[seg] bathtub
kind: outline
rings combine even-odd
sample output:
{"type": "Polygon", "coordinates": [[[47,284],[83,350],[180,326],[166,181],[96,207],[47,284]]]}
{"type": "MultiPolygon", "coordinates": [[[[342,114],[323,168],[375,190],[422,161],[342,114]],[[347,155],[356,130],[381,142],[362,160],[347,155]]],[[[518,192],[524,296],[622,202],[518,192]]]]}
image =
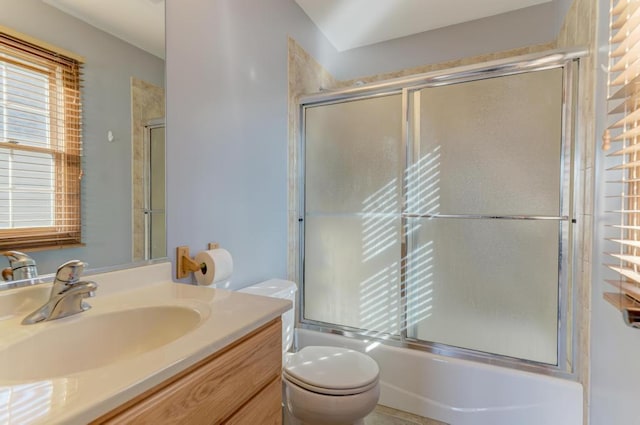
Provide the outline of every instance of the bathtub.
{"type": "Polygon", "coordinates": [[[569,380],[436,355],[428,352],[374,344],[337,335],[296,328],[297,344],[299,348],[310,345],[342,346],[364,352],[369,348],[368,354],[378,362],[380,369],[381,396],[379,404],[438,420],[453,425],[582,425],[583,397],[581,384],[569,380]]]}

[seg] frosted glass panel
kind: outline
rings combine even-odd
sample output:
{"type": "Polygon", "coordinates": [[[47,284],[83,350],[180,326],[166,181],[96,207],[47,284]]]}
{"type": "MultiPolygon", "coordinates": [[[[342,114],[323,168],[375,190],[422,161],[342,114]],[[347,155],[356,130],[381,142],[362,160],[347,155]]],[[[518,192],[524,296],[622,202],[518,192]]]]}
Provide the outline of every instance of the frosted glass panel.
{"type": "Polygon", "coordinates": [[[403,151],[401,119],[402,111],[400,94],[383,97],[315,107],[306,109],[305,151],[306,157],[305,179],[306,183],[305,203],[307,212],[326,212],[331,213],[358,212],[368,209],[380,212],[399,211],[400,205],[397,201],[399,197],[403,163],[403,151]]]}
{"type": "Polygon", "coordinates": [[[145,256],[146,259],[152,259],[165,257],[167,252],[166,246],[165,185],[165,126],[148,127],[148,133],[147,174],[147,195],[148,199],[146,201],[148,208],[146,212],[146,242],[147,246],[145,256]]]}
{"type": "Polygon", "coordinates": [[[165,257],[167,253],[166,244],[166,222],[165,211],[155,212],[149,215],[150,238],[149,242],[150,246],[150,258],[152,259],[165,257]]]}
{"type": "Polygon", "coordinates": [[[461,347],[553,364],[557,362],[558,266],[558,221],[471,220],[459,219],[412,219],[415,248],[411,250],[407,280],[408,294],[407,323],[410,337],[461,347]]]}
{"type": "Polygon", "coordinates": [[[367,238],[371,222],[370,218],[354,216],[323,216],[319,217],[307,216],[305,252],[305,318],[378,332],[398,334],[400,313],[400,246],[399,241],[400,221],[398,217],[387,220],[378,230],[389,234],[394,238],[385,245],[385,249],[376,251],[376,255],[371,255],[367,247],[367,238]]]}
{"type": "Polygon", "coordinates": [[[420,115],[420,157],[436,154],[439,160],[433,164],[440,176],[438,206],[430,211],[443,214],[560,215],[560,164],[562,119],[562,69],[547,70],[424,89],[419,93],[420,115]]]}
{"type": "Polygon", "coordinates": [[[304,294],[305,318],[330,323],[387,333],[398,333],[400,309],[400,222],[403,156],[401,113],[401,95],[388,96],[316,107],[306,109],[305,238],[304,294]]]}
{"type": "Polygon", "coordinates": [[[150,175],[149,189],[150,199],[150,208],[153,210],[165,210],[165,127],[149,128],[150,136],[149,144],[150,167],[149,171],[150,175]]]}

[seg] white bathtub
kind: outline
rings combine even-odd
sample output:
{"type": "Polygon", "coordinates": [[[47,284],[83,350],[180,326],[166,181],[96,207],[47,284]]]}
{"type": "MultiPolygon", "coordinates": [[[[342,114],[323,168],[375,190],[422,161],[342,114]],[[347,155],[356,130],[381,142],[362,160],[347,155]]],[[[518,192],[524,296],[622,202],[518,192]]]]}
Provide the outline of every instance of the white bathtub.
{"type": "MultiPolygon", "coordinates": [[[[582,425],[582,386],[577,382],[468,361],[440,356],[425,352],[380,345],[367,351],[380,365],[381,398],[380,404],[455,425],[582,425]]],[[[365,352],[370,343],[331,334],[296,328],[298,346],[319,345],[342,346],[365,352]]]]}

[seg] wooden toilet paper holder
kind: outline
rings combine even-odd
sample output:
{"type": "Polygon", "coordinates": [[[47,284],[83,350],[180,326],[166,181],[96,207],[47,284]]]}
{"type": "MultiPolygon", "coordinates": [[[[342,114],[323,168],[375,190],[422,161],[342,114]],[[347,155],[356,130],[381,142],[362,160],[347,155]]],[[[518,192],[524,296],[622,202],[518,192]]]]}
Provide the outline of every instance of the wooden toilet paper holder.
{"type": "MultiPolygon", "coordinates": [[[[177,261],[176,270],[176,278],[180,279],[188,277],[189,273],[200,271],[203,269],[204,264],[199,264],[190,257],[190,251],[188,246],[180,246],[176,248],[176,257],[177,261]]],[[[208,243],[208,250],[219,248],[219,243],[208,243]]]]}

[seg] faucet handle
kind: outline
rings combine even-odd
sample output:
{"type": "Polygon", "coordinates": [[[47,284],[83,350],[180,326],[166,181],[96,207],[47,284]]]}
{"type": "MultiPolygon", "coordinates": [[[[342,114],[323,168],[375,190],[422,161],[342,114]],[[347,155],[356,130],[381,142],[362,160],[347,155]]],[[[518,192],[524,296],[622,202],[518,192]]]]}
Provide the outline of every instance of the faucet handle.
{"type": "Polygon", "coordinates": [[[59,267],[56,273],[56,281],[73,284],[77,282],[84,269],[87,264],[79,260],[71,260],[59,266],[59,267]]]}
{"type": "Polygon", "coordinates": [[[6,251],[1,254],[6,257],[7,257],[10,262],[11,263],[16,261],[21,262],[30,262],[34,263],[34,260],[26,254],[18,251],[6,251]]]}
{"type": "Polygon", "coordinates": [[[18,251],[8,251],[0,253],[9,259],[10,267],[2,270],[2,276],[4,280],[18,280],[22,279],[35,278],[38,274],[35,260],[26,254],[18,251]]]}

